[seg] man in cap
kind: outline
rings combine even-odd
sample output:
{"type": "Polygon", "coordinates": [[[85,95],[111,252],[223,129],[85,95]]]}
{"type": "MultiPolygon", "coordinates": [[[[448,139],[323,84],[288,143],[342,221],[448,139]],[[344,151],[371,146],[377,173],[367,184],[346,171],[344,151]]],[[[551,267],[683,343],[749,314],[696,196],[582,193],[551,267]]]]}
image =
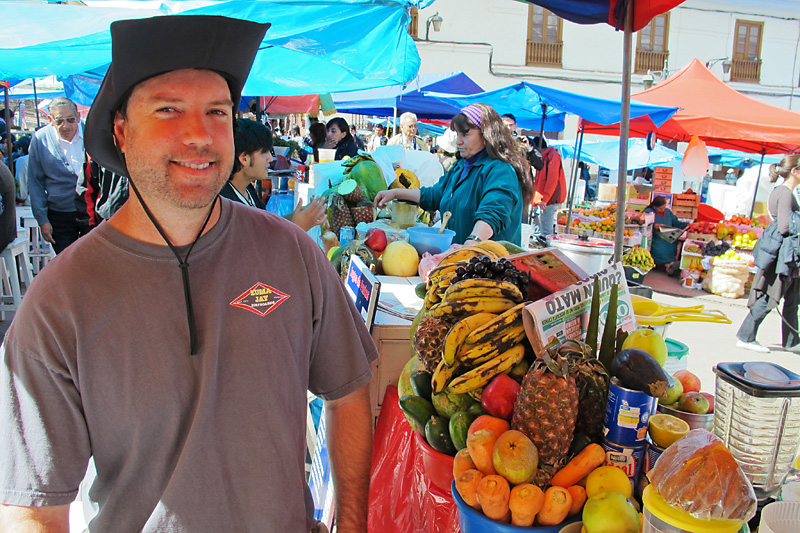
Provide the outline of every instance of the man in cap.
{"type": "Polygon", "coordinates": [[[165,16],[112,23],[112,62],[86,122],[86,146],[95,161],[112,171],[128,177],[132,195],[117,213],[50,263],[27,293],[3,342],[0,370],[0,416],[6,435],[0,446],[0,527],[5,532],[26,523],[34,531],[67,531],[69,503],[74,499],[91,456],[98,472],[89,493],[100,509],[90,524],[92,531],[233,531],[306,532],[314,528],[312,499],[304,477],[307,389],[325,401],[328,448],[335,486],[338,531],[366,531],[372,419],[367,392],[371,361],[378,357],[371,337],[320,248],[299,227],[275,215],[217,197],[234,163],[233,113],[267,24],[211,16],[165,16]],[[92,291],[92,306],[82,298],[92,291]]]}

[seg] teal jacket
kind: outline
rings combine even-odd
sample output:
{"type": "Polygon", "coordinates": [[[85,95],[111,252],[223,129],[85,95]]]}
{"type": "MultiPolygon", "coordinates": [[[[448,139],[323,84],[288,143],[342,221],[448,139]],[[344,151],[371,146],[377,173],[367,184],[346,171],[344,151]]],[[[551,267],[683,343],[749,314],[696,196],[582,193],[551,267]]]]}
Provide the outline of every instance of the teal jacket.
{"type": "Polygon", "coordinates": [[[438,210],[442,213],[449,211],[453,214],[447,227],[457,232],[452,242],[462,244],[471,233],[477,220],[481,220],[490,225],[494,233],[491,240],[504,240],[520,245],[521,241],[522,206],[522,190],[515,171],[512,165],[484,154],[475,163],[466,176],[460,178],[465,163],[463,159],[455,163],[450,169],[434,186],[421,188],[420,205],[426,211],[438,210]]]}

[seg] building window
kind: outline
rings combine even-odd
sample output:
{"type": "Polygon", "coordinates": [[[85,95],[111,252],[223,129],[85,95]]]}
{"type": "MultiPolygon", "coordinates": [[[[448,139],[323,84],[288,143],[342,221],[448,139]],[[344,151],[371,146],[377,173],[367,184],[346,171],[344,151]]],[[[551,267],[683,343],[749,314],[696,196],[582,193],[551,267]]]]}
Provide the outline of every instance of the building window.
{"type": "Polygon", "coordinates": [[[763,22],[737,20],[736,25],[731,74],[731,81],[749,82],[760,83],[760,70],[762,61],[760,56],[763,31],[763,22]]]}
{"type": "Polygon", "coordinates": [[[411,20],[408,27],[408,32],[413,39],[418,39],[418,23],[419,15],[417,7],[411,7],[411,20]]]}
{"type": "Polygon", "coordinates": [[[635,61],[635,73],[645,74],[649,71],[663,71],[669,55],[668,48],[669,16],[669,12],[654,17],[649,24],[641,29],[638,33],[636,54],[635,61]]]}
{"type": "Polygon", "coordinates": [[[551,66],[561,67],[562,63],[562,51],[563,47],[562,36],[562,19],[538,5],[529,5],[528,22],[528,32],[526,54],[526,65],[551,66]]]}

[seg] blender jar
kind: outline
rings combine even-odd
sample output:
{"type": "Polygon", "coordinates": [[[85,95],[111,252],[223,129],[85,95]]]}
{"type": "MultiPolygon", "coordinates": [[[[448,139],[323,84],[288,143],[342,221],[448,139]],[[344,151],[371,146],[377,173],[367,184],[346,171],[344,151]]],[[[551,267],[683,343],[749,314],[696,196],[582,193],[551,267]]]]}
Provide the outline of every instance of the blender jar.
{"type": "Polygon", "coordinates": [[[800,376],[778,365],[765,362],[747,363],[720,363],[713,369],[716,375],[715,432],[735,458],[751,483],[759,500],[766,500],[779,491],[791,469],[791,465],[800,445],[800,376]]]}

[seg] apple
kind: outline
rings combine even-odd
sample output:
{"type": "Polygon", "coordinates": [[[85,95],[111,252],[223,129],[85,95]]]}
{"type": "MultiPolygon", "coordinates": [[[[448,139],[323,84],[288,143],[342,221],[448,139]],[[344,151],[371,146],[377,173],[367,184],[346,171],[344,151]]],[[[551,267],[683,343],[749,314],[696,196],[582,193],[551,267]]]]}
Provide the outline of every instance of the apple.
{"type": "Polygon", "coordinates": [[[622,350],[627,349],[634,348],[642,350],[648,353],[663,367],[666,362],[668,354],[668,350],[663,337],[654,330],[647,328],[639,328],[628,335],[622,345],[622,350]]]}
{"type": "Polygon", "coordinates": [[[681,382],[673,377],[670,377],[670,381],[671,385],[663,395],[659,398],[658,403],[662,405],[666,405],[668,406],[677,402],[680,397],[683,393],[683,386],[681,382]]]}
{"type": "Polygon", "coordinates": [[[515,402],[519,391],[521,387],[517,381],[505,374],[500,374],[494,378],[484,390],[481,396],[481,405],[486,413],[493,416],[507,420],[511,419],[515,402]]]}
{"type": "Polygon", "coordinates": [[[713,413],[714,411],[715,401],[715,397],[713,394],[705,392],[701,392],[700,394],[701,394],[708,400],[709,404],[709,408],[707,412],[709,414],[713,413]]]}
{"type": "Polygon", "coordinates": [[[502,434],[495,443],[492,457],[495,471],[513,485],[532,482],[537,472],[538,466],[538,451],[534,443],[522,432],[514,430],[509,430],[502,434]]]}
{"type": "Polygon", "coordinates": [[[699,378],[688,370],[679,370],[673,374],[673,377],[682,383],[684,393],[689,392],[700,392],[701,387],[701,383],[699,378]]]}
{"type": "Polygon", "coordinates": [[[683,394],[678,401],[678,409],[682,411],[697,414],[707,414],[710,407],[708,399],[700,393],[692,391],[683,394]]]}
{"type": "Polygon", "coordinates": [[[608,491],[597,494],[587,500],[583,510],[582,519],[586,533],[638,533],[640,529],[640,516],[633,504],[623,494],[608,491]]]}
{"type": "Polygon", "coordinates": [[[387,236],[383,230],[376,228],[371,228],[366,235],[365,245],[372,250],[376,252],[381,252],[387,247],[387,236]]]}

